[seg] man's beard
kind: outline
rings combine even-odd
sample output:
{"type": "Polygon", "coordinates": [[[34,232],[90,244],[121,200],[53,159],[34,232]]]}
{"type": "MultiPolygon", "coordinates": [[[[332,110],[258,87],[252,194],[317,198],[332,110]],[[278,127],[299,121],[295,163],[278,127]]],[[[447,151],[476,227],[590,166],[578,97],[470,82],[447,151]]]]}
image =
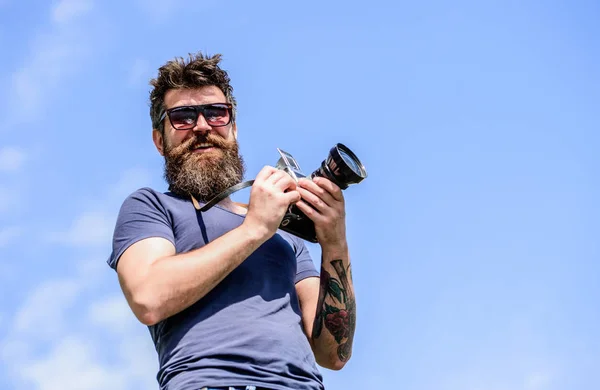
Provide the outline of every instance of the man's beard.
{"type": "Polygon", "coordinates": [[[181,196],[187,196],[192,195],[202,202],[207,202],[226,189],[241,182],[244,176],[245,168],[243,159],[239,152],[239,147],[236,141],[229,142],[221,137],[210,134],[205,135],[197,132],[194,137],[175,147],[169,145],[163,140],[163,145],[165,152],[165,161],[164,176],[169,186],[170,191],[181,196]],[[203,153],[194,153],[193,151],[200,143],[211,143],[214,149],[203,153]]]}

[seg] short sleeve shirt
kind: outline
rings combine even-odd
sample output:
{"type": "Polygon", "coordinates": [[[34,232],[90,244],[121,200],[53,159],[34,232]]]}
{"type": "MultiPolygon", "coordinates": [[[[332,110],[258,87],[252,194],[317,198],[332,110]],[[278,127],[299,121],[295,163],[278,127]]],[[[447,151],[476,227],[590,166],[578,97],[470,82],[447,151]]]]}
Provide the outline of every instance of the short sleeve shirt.
{"type": "MultiPolygon", "coordinates": [[[[188,308],[150,327],[149,331],[158,353],[159,369],[157,376],[161,389],[172,390],[196,389],[206,386],[227,386],[252,385],[283,390],[291,389],[308,390],[323,389],[322,377],[307,339],[302,329],[301,312],[294,284],[306,278],[319,276],[303,240],[279,230],[275,235],[258,248],[209,293],[188,308]]],[[[171,242],[180,254],[200,248],[242,224],[244,216],[230,212],[216,205],[204,212],[197,211],[189,198],[182,198],[170,192],[162,193],[149,188],[141,188],[126,198],[120,209],[113,237],[113,248],[107,263],[115,270],[119,259],[125,250],[138,241],[152,237],[161,237],[171,242]]]]}

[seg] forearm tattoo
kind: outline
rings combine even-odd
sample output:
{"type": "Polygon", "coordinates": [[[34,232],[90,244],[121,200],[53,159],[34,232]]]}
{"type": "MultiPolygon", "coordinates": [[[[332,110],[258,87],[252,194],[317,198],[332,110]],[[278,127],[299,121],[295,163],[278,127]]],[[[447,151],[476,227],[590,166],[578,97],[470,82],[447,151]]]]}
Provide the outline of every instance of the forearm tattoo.
{"type": "Polygon", "coordinates": [[[351,273],[349,265],[347,270],[344,268],[342,260],[337,259],[329,262],[337,275],[333,276],[321,265],[320,290],[317,311],[313,331],[313,336],[315,339],[319,337],[324,327],[331,333],[338,345],[337,350],[337,354],[341,361],[347,361],[351,354],[353,340],[356,320],[356,309],[354,296],[350,288],[351,273]]]}

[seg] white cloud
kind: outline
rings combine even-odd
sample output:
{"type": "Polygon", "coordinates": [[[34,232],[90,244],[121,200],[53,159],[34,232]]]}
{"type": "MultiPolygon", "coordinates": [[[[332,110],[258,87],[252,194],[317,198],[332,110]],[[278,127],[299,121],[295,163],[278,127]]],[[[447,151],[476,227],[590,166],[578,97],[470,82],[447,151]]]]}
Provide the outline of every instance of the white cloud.
{"type": "Polygon", "coordinates": [[[19,170],[23,164],[26,159],[26,155],[23,150],[15,147],[5,147],[0,150],[0,172],[13,172],[19,170]]]}
{"type": "Polygon", "coordinates": [[[7,336],[0,340],[0,362],[12,380],[12,388],[38,390],[102,390],[106,389],[125,390],[157,388],[156,377],[158,366],[156,351],[145,326],[139,323],[131,311],[119,287],[116,275],[106,264],[107,248],[100,249],[100,244],[109,247],[116,213],[113,207],[116,200],[120,201],[133,190],[149,183],[150,177],[145,169],[133,168],[123,172],[118,181],[104,194],[105,199],[95,203],[98,209],[85,211],[75,218],[68,229],[51,237],[53,241],[74,246],[77,253],[83,252],[88,254],[81,258],[66,259],[73,274],[63,278],[47,280],[34,288],[14,313],[8,313],[10,321],[4,321],[7,336]]]}
{"type": "Polygon", "coordinates": [[[23,337],[19,337],[18,335],[10,334],[0,345],[0,358],[9,364],[13,364],[19,366],[28,359],[28,358],[32,353],[33,343],[23,337]]]}
{"type": "Polygon", "coordinates": [[[94,325],[101,329],[109,329],[121,342],[112,346],[122,362],[122,366],[126,368],[127,378],[133,381],[132,388],[156,388],[155,374],[159,368],[156,351],[149,337],[145,326],[138,322],[121,293],[113,296],[109,296],[90,305],[87,318],[89,323],[94,325]]]}
{"type": "Polygon", "coordinates": [[[147,330],[138,328],[137,331],[122,335],[121,342],[118,349],[118,354],[123,363],[122,370],[125,374],[130,382],[130,389],[154,389],[158,387],[156,379],[156,373],[159,369],[157,352],[149,337],[147,330]]]}
{"type": "Polygon", "coordinates": [[[121,370],[117,371],[100,363],[97,358],[97,345],[90,341],[86,341],[80,337],[67,336],[54,345],[50,353],[43,358],[29,362],[20,370],[23,379],[30,382],[38,390],[87,390],[126,389],[126,373],[121,370]]]}
{"type": "Polygon", "coordinates": [[[81,280],[73,279],[59,279],[46,281],[34,289],[16,312],[11,315],[12,323],[5,327],[8,336],[0,343],[0,358],[10,365],[21,368],[30,358],[36,345],[54,340],[62,334],[68,326],[67,311],[72,308],[75,301],[86,284],[81,280]]]}
{"type": "Polygon", "coordinates": [[[49,234],[49,241],[52,242],[65,244],[79,247],[100,246],[105,246],[110,244],[114,227],[114,222],[115,218],[104,212],[98,211],[91,211],[89,212],[84,212],[75,219],[70,227],[67,231],[63,232],[49,234]]]}
{"type": "Polygon", "coordinates": [[[127,303],[123,295],[116,295],[93,303],[90,307],[88,313],[89,322],[97,325],[111,329],[123,329],[123,326],[134,321],[134,316],[127,303]]]}
{"type": "MultiPolygon", "coordinates": [[[[0,248],[7,246],[22,234],[21,228],[14,226],[10,226],[8,227],[0,228],[0,248]]],[[[1,201],[1,194],[0,196],[0,203],[1,201]]]]}
{"type": "MultiPolygon", "coordinates": [[[[147,14],[151,21],[159,23],[165,22],[169,19],[181,8],[184,3],[182,0],[136,0],[136,2],[143,12],[147,14]]],[[[186,6],[192,5],[189,2],[186,6]]],[[[203,7],[205,4],[203,2],[203,7]]]]}
{"type": "Polygon", "coordinates": [[[156,363],[148,359],[149,351],[135,342],[136,336],[132,334],[134,343],[125,342],[127,352],[123,353],[119,348],[115,349],[119,352],[119,361],[108,364],[99,359],[98,350],[103,346],[81,336],[66,336],[55,343],[50,352],[41,358],[29,362],[19,369],[21,379],[34,386],[32,389],[39,390],[120,390],[147,389],[158,388],[154,375],[156,363]]]}
{"type": "MultiPolygon", "coordinates": [[[[144,327],[138,323],[136,327],[130,317],[128,321],[122,306],[117,303],[117,298],[108,298],[107,301],[89,302],[83,300],[79,303],[83,305],[91,304],[90,316],[82,332],[71,332],[64,326],[50,339],[45,343],[40,343],[21,333],[14,332],[2,346],[2,354],[0,355],[13,377],[15,389],[46,390],[127,390],[157,388],[155,376],[158,367],[155,350],[144,327]],[[102,359],[103,354],[110,356],[110,364],[102,359]],[[105,344],[106,334],[110,335],[111,344],[105,344]],[[100,315],[107,315],[113,320],[105,321],[100,315]],[[115,322],[121,317],[125,322],[115,322]],[[49,351],[42,354],[38,351],[49,351]]],[[[71,317],[64,308],[58,308],[54,316],[64,325],[71,317]]],[[[38,327],[45,327],[47,320],[37,322],[38,327]]]]}
{"type": "Polygon", "coordinates": [[[50,27],[35,36],[29,46],[28,55],[22,60],[22,64],[11,76],[11,84],[8,90],[10,104],[14,105],[9,110],[13,115],[5,119],[6,123],[0,128],[10,128],[21,124],[25,121],[35,121],[39,115],[39,108],[49,92],[57,90],[57,86],[69,75],[76,73],[81,66],[97,49],[98,44],[92,44],[90,24],[84,23],[86,14],[93,8],[93,2],[89,0],[62,0],[53,7],[50,14],[50,27]]]}
{"type": "Polygon", "coordinates": [[[105,200],[97,202],[103,206],[99,209],[90,211],[84,211],[74,219],[70,226],[66,231],[50,233],[46,236],[49,242],[64,244],[77,247],[92,247],[109,246],[111,242],[118,209],[124,198],[138,188],[151,185],[151,177],[148,171],[143,168],[131,168],[124,171],[115,184],[110,186],[110,188],[105,195],[105,200]]]}
{"type": "Polygon", "coordinates": [[[108,256],[107,253],[102,253],[95,256],[91,256],[87,258],[78,259],[73,266],[77,273],[79,278],[87,281],[87,287],[95,287],[104,280],[98,276],[108,272],[115,272],[107,268],[106,260],[108,256]]]}
{"type": "Polygon", "coordinates": [[[87,13],[91,11],[93,7],[93,2],[90,0],[62,0],[53,7],[52,12],[52,20],[56,23],[62,24],[70,21],[87,13]]]}
{"type": "Polygon", "coordinates": [[[525,390],[543,390],[548,388],[551,383],[551,377],[549,373],[545,372],[533,372],[526,377],[525,384],[525,390]]]}
{"type": "Polygon", "coordinates": [[[145,327],[137,321],[129,309],[122,295],[101,295],[97,298],[85,299],[83,293],[90,290],[89,279],[77,277],[70,281],[54,281],[46,283],[31,294],[10,329],[9,336],[2,344],[0,357],[6,364],[17,381],[23,383],[23,389],[42,390],[102,390],[106,389],[123,390],[157,388],[155,376],[158,366],[156,352],[145,327]],[[83,330],[76,332],[77,326],[67,325],[74,317],[68,312],[75,304],[89,308],[87,314],[81,317],[83,330]],[[101,359],[100,351],[111,356],[109,363],[101,359]],[[42,345],[48,353],[41,354],[34,349],[42,345]],[[112,343],[108,345],[102,341],[108,336],[112,343]],[[40,329],[44,335],[43,339],[39,336],[40,329]]]}
{"type": "Polygon", "coordinates": [[[26,65],[14,73],[12,79],[12,93],[15,105],[13,112],[17,112],[20,118],[26,115],[33,117],[47,91],[57,86],[64,75],[76,71],[78,60],[89,50],[78,36],[68,31],[58,30],[50,34],[38,36],[32,47],[32,54],[26,65]]]}
{"type": "Polygon", "coordinates": [[[73,277],[46,281],[32,291],[14,316],[11,323],[2,323],[8,331],[7,336],[0,344],[0,359],[11,377],[15,389],[48,390],[130,390],[157,387],[155,376],[158,368],[156,352],[145,327],[135,319],[119,289],[116,277],[112,278],[114,289],[108,294],[100,292],[98,279],[108,280],[89,266],[92,261],[102,262],[107,273],[111,272],[99,256],[78,262],[73,277]],[[109,363],[101,356],[110,356],[109,363]]]}
{"type": "MultiPolygon", "coordinates": [[[[43,390],[127,390],[157,388],[155,376],[158,368],[156,353],[145,326],[138,322],[129,309],[123,296],[117,293],[118,287],[108,294],[99,292],[97,280],[103,278],[89,266],[90,260],[82,262],[85,266],[75,267],[79,272],[70,279],[49,280],[32,291],[9,324],[7,336],[0,344],[0,358],[13,381],[14,389],[43,390]],[[106,356],[111,356],[107,363],[106,356]]],[[[118,282],[113,278],[114,286],[118,286],[118,282]]]]}
{"type": "Polygon", "coordinates": [[[64,279],[62,280],[53,280],[43,283],[32,291],[20,310],[16,314],[14,319],[13,330],[19,334],[42,339],[50,339],[57,336],[65,327],[65,314],[67,310],[71,308],[84,286],[82,282],[74,279],[64,279]]]}

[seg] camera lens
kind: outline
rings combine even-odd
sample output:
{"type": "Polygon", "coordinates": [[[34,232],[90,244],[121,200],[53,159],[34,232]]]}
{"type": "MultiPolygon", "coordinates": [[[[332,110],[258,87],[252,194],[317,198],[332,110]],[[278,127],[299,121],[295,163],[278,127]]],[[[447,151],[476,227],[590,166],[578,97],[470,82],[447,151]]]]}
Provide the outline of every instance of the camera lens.
{"type": "Polygon", "coordinates": [[[327,159],[322,162],[321,167],[314,172],[310,177],[321,176],[326,177],[337,185],[342,189],[346,189],[349,185],[358,183],[368,176],[365,168],[356,155],[348,148],[345,145],[338,143],[331,149],[327,159]]]}
{"type": "Polygon", "coordinates": [[[341,149],[340,148],[339,152],[341,156],[344,161],[353,172],[358,175],[362,175],[363,169],[358,165],[361,163],[354,159],[350,156],[348,154],[345,150],[341,149]]]}

